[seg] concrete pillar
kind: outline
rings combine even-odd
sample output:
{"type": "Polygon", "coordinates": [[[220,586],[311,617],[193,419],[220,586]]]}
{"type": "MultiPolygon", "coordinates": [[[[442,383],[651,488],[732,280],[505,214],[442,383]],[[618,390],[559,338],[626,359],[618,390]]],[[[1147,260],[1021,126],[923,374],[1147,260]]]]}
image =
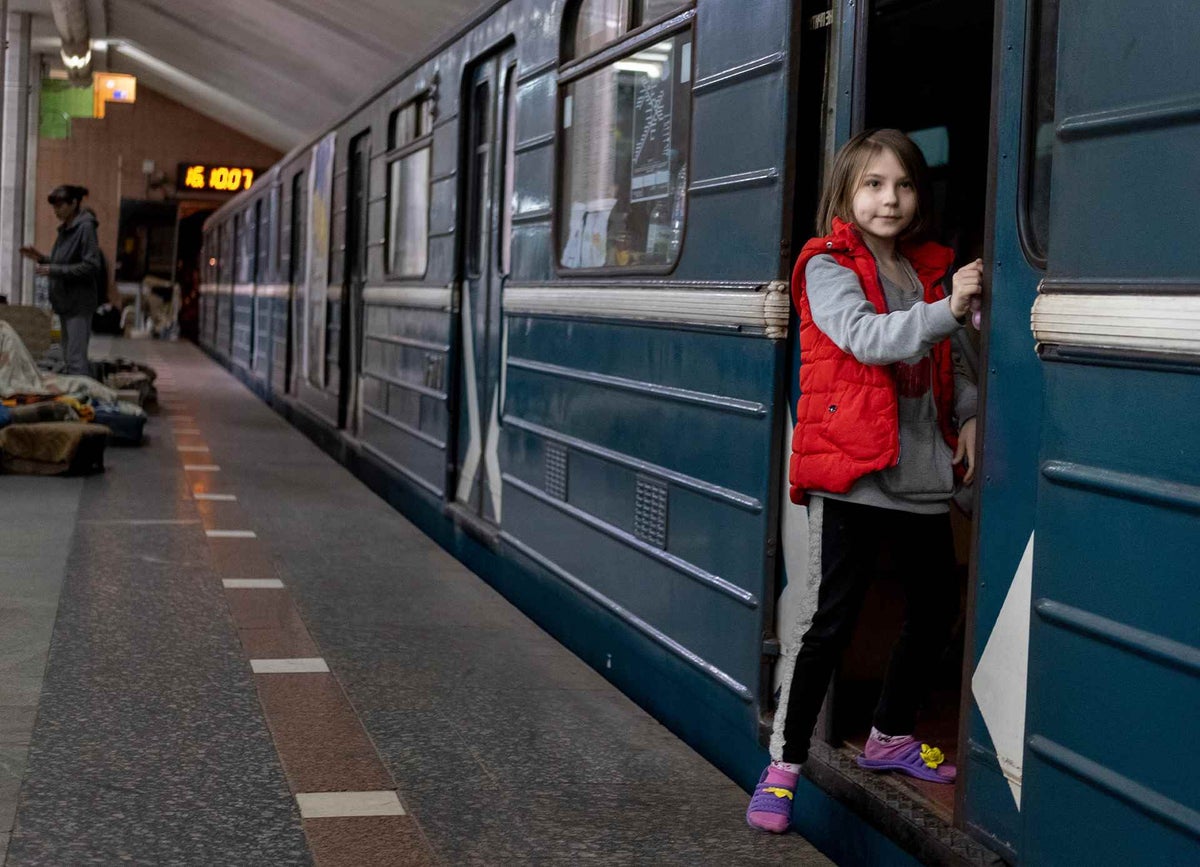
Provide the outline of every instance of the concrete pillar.
{"type": "MultiPolygon", "coordinates": [[[[27,129],[25,159],[25,176],[24,219],[21,244],[33,243],[35,239],[38,203],[37,174],[40,128],[40,115],[41,83],[43,76],[44,55],[32,55],[28,66],[27,129]]],[[[34,263],[22,257],[20,261],[22,272],[21,284],[25,303],[32,303],[34,299],[34,263]]]]}
{"type": "Polygon", "coordinates": [[[18,250],[25,242],[26,204],[26,184],[29,113],[28,89],[30,58],[30,15],[26,13],[12,13],[7,16],[7,51],[4,64],[4,84],[3,125],[0,131],[0,294],[7,294],[12,303],[28,303],[32,298],[24,292],[24,267],[18,250]]]}
{"type": "MultiPolygon", "coordinates": [[[[6,26],[8,13],[8,0],[0,0],[0,73],[5,69],[5,61],[7,50],[6,26]]],[[[4,96],[5,87],[0,87],[0,153],[2,153],[3,125],[3,108],[6,103],[4,96]]]]}

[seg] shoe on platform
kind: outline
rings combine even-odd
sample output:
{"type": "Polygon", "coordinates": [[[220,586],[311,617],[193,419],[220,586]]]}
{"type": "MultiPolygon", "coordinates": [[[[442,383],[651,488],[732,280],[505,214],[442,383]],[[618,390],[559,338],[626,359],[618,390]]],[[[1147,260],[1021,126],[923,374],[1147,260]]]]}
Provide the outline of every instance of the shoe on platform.
{"type": "Polygon", "coordinates": [[[749,825],[755,828],[777,834],[786,832],[790,825],[793,801],[798,775],[769,765],[763,772],[752,796],[746,814],[746,819],[749,825]]]}

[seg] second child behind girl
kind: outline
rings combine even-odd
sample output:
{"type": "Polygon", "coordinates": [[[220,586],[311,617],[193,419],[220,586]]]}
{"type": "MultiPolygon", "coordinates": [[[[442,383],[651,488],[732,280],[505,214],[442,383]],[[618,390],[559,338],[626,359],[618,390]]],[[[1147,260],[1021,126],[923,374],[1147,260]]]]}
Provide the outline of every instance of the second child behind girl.
{"type": "Polygon", "coordinates": [[[958,596],[948,504],[955,485],[954,465],[964,464],[963,482],[974,476],[976,389],[964,374],[956,374],[951,345],[981,288],[982,262],[977,260],[955,273],[949,297],[942,287],[954,259],[951,249],[926,240],[933,216],[925,161],[918,147],[898,130],[874,130],[855,135],[837,154],[818,214],[819,237],[805,244],[792,277],[792,294],[800,317],[801,387],[789,474],[793,501],[809,506],[810,574],[820,575],[817,609],[798,646],[784,655],[784,684],[771,745],[772,762],[764,771],[746,813],[751,826],[778,833],[788,830],[797,778],[832,674],[851,637],[882,550],[889,550],[906,593],[905,621],[891,657],[860,766],[880,771],[896,771],[934,782],[953,783],[955,772],[938,751],[913,736],[927,677],[957,615],[958,596]]]}

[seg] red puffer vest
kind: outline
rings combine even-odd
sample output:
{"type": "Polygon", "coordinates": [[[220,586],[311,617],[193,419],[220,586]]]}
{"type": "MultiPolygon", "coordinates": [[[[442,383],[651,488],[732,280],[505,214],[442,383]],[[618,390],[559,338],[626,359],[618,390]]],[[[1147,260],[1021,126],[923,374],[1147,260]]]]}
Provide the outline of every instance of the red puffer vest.
{"type": "MultiPolygon", "coordinates": [[[[801,349],[800,390],[789,471],[791,500],[803,504],[807,491],[845,492],[863,475],[896,465],[900,457],[897,393],[891,366],[867,365],[841,349],[814,324],[805,285],[805,266],[814,255],[827,254],[857,274],[867,299],[881,315],[889,312],[875,260],[855,227],[835,217],[831,235],[810,240],[799,255],[792,278],[792,298],[799,312],[801,349]]],[[[946,297],[941,284],[954,260],[950,248],[927,242],[900,247],[923,284],[925,302],[934,302],[946,297]]],[[[952,450],[957,448],[957,433],[952,423],[954,384],[950,340],[942,340],[933,349],[935,407],[941,432],[952,450]]]]}

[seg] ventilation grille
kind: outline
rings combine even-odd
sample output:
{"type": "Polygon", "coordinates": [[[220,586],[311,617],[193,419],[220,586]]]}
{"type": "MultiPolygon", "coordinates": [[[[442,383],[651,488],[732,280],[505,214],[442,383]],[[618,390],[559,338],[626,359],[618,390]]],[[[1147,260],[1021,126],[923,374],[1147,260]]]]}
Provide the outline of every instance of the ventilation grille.
{"type": "Polygon", "coordinates": [[[551,442],[545,444],[545,490],[551,496],[563,501],[567,500],[568,485],[567,450],[562,444],[551,442]]]}
{"type": "Polygon", "coordinates": [[[666,549],[668,494],[667,486],[661,482],[639,476],[636,483],[636,494],[634,524],[634,532],[637,537],[661,549],[666,549]]]}

